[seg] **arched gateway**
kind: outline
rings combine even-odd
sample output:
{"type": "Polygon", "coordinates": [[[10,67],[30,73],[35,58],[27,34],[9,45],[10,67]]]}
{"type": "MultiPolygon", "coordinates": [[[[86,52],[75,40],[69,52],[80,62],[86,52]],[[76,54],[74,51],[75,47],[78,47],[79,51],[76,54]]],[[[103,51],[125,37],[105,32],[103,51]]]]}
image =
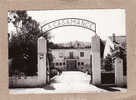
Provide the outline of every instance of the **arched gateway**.
{"type": "MultiPolygon", "coordinates": [[[[73,26],[85,28],[91,30],[89,31],[93,31],[95,34],[96,35],[92,37],[91,45],[91,49],[89,50],[92,50],[92,84],[97,85],[101,84],[101,63],[100,46],[100,38],[96,33],[96,25],[95,23],[88,20],[76,18],[63,18],[65,19],[60,19],[47,23],[41,27],[43,29],[41,30],[45,32],[45,33],[56,28],[67,26],[73,26]]],[[[43,82],[41,83],[46,84],[47,74],[44,73],[47,73],[47,58],[46,60],[47,48],[46,39],[42,37],[39,37],[38,40],[38,76],[39,82],[43,82]]]]}

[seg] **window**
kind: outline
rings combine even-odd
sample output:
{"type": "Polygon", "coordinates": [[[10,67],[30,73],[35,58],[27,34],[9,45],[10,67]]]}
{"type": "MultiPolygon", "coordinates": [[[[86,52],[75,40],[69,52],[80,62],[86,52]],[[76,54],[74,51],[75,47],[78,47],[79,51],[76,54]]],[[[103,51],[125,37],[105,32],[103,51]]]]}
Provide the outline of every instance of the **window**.
{"type": "Polygon", "coordinates": [[[84,52],[80,52],[80,57],[84,57],[84,52]]]}
{"type": "Polygon", "coordinates": [[[65,62],[63,62],[63,65],[65,65],[65,62]]]}
{"type": "Polygon", "coordinates": [[[80,62],[78,62],[78,65],[80,65],[80,62]]]}
{"type": "Polygon", "coordinates": [[[73,52],[69,52],[69,57],[72,58],[73,58],[73,52]]]}
{"type": "Polygon", "coordinates": [[[58,66],[58,63],[56,63],[56,66],[58,66]]]}
{"type": "Polygon", "coordinates": [[[62,63],[60,63],[60,66],[62,66],[62,63]]]}
{"type": "Polygon", "coordinates": [[[81,65],[84,65],[83,61],[82,63],[81,61],[81,65]]]}
{"type": "Polygon", "coordinates": [[[63,57],[63,53],[61,51],[59,54],[60,59],[61,58],[63,57]]]}

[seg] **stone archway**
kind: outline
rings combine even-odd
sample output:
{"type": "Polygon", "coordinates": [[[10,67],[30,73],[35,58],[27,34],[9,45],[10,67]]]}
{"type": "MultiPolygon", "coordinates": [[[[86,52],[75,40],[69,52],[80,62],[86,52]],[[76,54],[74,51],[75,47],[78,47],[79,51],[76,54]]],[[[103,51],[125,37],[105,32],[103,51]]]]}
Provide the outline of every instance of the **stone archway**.
{"type": "MultiPolygon", "coordinates": [[[[73,26],[85,28],[91,30],[89,31],[93,31],[95,34],[96,35],[92,37],[92,43],[91,41],[92,48],[91,46],[92,54],[92,84],[97,85],[101,84],[101,63],[100,46],[100,38],[96,33],[96,25],[95,23],[88,20],[76,18],[63,18],[65,19],[61,19],[50,22],[46,24],[41,27],[43,29],[41,30],[45,32],[45,33],[56,28],[67,26],[73,26]]],[[[39,81],[40,81],[44,84],[46,84],[47,75],[44,73],[47,73],[47,61],[46,57],[47,53],[47,42],[45,38],[41,37],[38,40],[38,77],[39,81]]]]}

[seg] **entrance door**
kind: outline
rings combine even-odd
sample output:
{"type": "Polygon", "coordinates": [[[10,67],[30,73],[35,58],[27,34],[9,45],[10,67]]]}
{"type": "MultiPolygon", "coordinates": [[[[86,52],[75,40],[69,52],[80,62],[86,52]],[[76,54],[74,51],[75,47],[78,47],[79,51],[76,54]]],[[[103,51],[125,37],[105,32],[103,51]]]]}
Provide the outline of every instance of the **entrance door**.
{"type": "Polygon", "coordinates": [[[76,60],[67,60],[67,70],[70,71],[76,71],[77,69],[76,63],[77,64],[76,60]]]}

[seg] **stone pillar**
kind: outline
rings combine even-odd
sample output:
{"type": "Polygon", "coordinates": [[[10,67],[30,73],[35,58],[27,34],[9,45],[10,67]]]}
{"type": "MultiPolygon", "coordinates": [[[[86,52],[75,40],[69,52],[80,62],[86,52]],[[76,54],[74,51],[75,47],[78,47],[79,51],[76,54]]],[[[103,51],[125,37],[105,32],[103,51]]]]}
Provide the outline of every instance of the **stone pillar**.
{"type": "Polygon", "coordinates": [[[100,37],[96,35],[92,37],[91,47],[92,53],[92,84],[96,85],[100,85],[101,83],[101,62],[100,47],[100,37]]]}
{"type": "Polygon", "coordinates": [[[40,37],[39,39],[38,37],[38,80],[41,85],[47,84],[46,83],[46,66],[47,68],[46,61],[47,47],[47,42],[45,38],[44,37],[40,37]]]}
{"type": "Polygon", "coordinates": [[[123,71],[123,60],[121,58],[117,57],[116,59],[115,57],[115,82],[116,86],[118,86],[122,87],[124,84],[123,71]]]}

